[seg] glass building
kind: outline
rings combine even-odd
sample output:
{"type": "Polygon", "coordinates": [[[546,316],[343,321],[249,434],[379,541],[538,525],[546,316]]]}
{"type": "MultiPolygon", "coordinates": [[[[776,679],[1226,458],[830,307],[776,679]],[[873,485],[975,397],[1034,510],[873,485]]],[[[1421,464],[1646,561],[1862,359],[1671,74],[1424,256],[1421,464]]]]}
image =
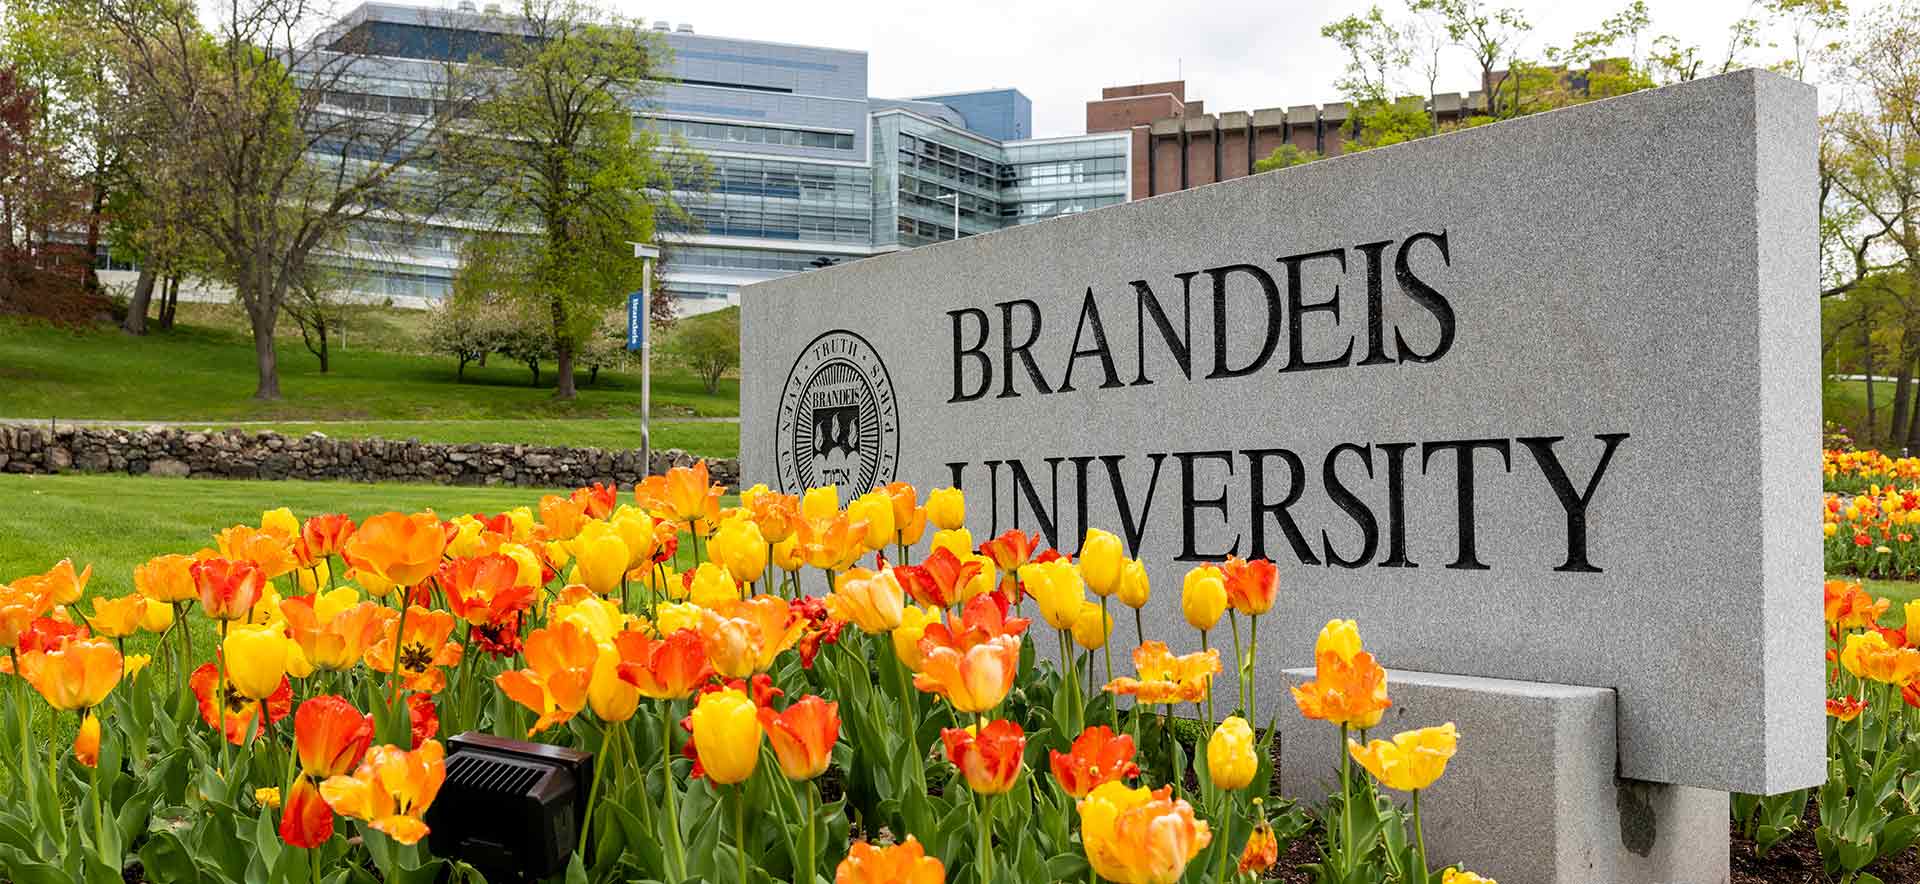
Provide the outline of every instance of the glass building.
{"type": "MultiPolygon", "coordinates": [[[[1127,200],[1130,140],[1126,132],[1031,140],[1031,102],[1016,90],[1000,89],[916,99],[886,99],[869,96],[867,52],[700,35],[689,26],[655,22],[650,25],[671,48],[670,80],[633,106],[636,122],[703,154],[712,171],[705,190],[676,193],[696,223],[661,231],[668,250],[660,276],[684,316],[738,303],[739,288],[758,281],[910,247],[1047,219],[1127,200]]],[[[492,6],[477,12],[468,1],[454,10],[372,2],[348,12],[325,37],[369,58],[353,92],[328,98],[345,113],[425,114],[430,107],[425,86],[438,63],[485,53],[512,23],[492,6]]],[[[448,295],[465,231],[457,218],[426,225],[371,220],[358,226],[331,258],[356,296],[420,307],[448,295]]]]}

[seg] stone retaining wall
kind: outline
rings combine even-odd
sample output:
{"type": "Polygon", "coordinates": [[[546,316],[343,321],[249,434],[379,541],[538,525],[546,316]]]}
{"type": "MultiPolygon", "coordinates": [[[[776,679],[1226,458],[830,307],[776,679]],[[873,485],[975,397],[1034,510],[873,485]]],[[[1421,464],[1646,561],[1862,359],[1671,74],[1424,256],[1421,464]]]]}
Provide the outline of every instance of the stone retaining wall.
{"type": "MultiPolygon", "coordinates": [[[[0,424],[0,473],[109,472],[170,477],[423,482],[446,485],[509,485],[564,489],[602,481],[629,487],[644,475],[639,451],[499,444],[442,444],[376,439],[332,439],[318,432],[295,438],[272,432],[186,430],[168,427],[126,428],[0,424]]],[[[694,463],[699,458],[677,449],[652,452],[652,473],[694,463]]],[[[739,471],[737,460],[707,458],[714,482],[737,486],[739,471]]]]}

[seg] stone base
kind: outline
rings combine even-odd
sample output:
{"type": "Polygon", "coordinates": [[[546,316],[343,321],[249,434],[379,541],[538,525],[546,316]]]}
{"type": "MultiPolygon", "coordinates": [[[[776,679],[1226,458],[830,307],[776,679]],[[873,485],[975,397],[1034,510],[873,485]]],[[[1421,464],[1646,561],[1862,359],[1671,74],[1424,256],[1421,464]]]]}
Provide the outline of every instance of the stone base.
{"type": "MultiPolygon", "coordinates": [[[[1609,689],[1389,670],[1388,687],[1394,704],[1369,738],[1387,738],[1400,731],[1454,721],[1460,732],[1460,746],[1445,775],[1421,797],[1430,862],[1437,868],[1452,862],[1506,884],[1725,884],[1730,879],[1727,793],[1618,778],[1614,692],[1609,689]]],[[[1281,785],[1289,796],[1313,804],[1324,800],[1337,782],[1334,732],[1325,723],[1282,714],[1281,785]]],[[[1289,686],[1312,680],[1312,669],[1286,670],[1289,686]]]]}

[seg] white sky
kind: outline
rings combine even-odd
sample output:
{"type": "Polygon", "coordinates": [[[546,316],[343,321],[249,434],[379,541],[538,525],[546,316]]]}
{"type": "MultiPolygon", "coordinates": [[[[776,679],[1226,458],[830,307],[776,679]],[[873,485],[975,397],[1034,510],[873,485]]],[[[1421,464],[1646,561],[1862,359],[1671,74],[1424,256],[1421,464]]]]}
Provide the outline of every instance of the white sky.
{"type": "MultiPolygon", "coordinates": [[[[1035,136],[1077,134],[1084,130],[1084,102],[1098,98],[1102,86],[1185,77],[1189,99],[1203,99],[1209,112],[1321,103],[1340,99],[1333,85],[1345,66],[1336,46],[1318,33],[1322,25],[1374,5],[1360,0],[1227,0],[1204,3],[1130,0],[975,0],[959,3],[756,0],[608,0],[624,16],[692,24],[699,33],[864,50],[869,53],[871,95],[897,97],[1012,86],[1033,99],[1035,136]]],[[[1671,33],[1701,47],[1713,66],[1724,55],[1729,25],[1754,7],[1750,0],[1649,0],[1653,34],[1671,33]]],[[[1534,26],[1523,47],[1535,58],[1546,45],[1566,45],[1574,32],[1592,28],[1628,1],[1493,0],[1522,9],[1534,26]]],[[[1450,49],[1440,91],[1471,91],[1478,77],[1470,56],[1450,49]]],[[[1404,15],[1404,0],[1383,0],[1382,9],[1404,15]]]]}

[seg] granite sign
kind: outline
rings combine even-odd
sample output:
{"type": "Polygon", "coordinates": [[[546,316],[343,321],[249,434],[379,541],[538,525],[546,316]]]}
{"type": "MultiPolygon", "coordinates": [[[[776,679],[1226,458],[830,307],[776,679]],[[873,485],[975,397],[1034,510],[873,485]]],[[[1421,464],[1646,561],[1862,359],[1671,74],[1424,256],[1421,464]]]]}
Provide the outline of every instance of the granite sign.
{"type": "Polygon", "coordinates": [[[742,475],[792,490],[831,482],[851,493],[894,479],[964,487],[976,539],[1018,526],[1070,551],[1088,526],[1112,529],[1148,564],[1155,587],[1147,635],[1191,649],[1198,639],[1177,614],[1180,576],[1195,562],[1268,556],[1282,567],[1282,605],[1261,623],[1261,717],[1292,713],[1279,670],[1310,663],[1312,636],[1329,617],[1357,617],[1379,659],[1404,670],[1614,689],[1620,775],[1661,783],[1769,793],[1824,780],[1820,611],[1814,100],[1811,89],[1766,73],[1741,72],[762,283],[743,292],[742,475]]]}

